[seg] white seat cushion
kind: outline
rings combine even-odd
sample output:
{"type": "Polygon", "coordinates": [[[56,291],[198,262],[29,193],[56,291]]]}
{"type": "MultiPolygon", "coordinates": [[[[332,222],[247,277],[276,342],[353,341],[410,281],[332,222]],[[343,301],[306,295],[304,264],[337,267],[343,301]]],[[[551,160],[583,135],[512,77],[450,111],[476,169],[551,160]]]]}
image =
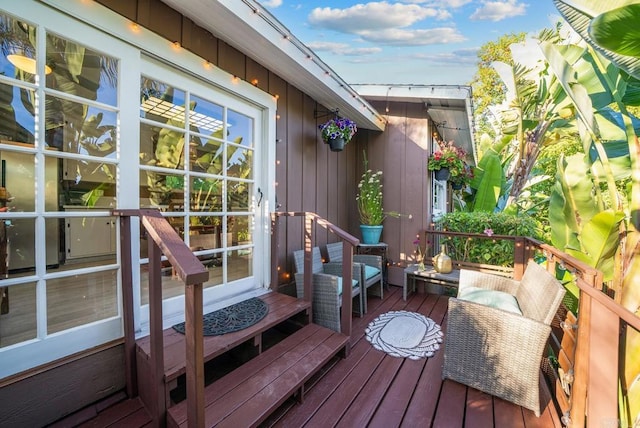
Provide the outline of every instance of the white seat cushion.
{"type": "Polygon", "coordinates": [[[505,292],[484,289],[479,287],[470,286],[461,289],[457,297],[462,300],[469,301],[487,306],[498,309],[500,309],[522,315],[520,308],[516,299],[513,295],[505,292]]]}

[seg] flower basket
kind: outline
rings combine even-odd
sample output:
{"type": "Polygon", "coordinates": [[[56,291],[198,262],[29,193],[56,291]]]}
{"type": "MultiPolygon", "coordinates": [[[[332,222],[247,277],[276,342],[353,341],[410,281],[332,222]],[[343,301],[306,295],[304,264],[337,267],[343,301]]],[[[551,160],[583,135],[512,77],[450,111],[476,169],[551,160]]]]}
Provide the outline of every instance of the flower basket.
{"type": "Polygon", "coordinates": [[[336,117],[320,125],[319,128],[321,131],[321,137],[326,144],[329,144],[332,151],[342,151],[345,145],[350,141],[357,131],[356,123],[346,118],[341,118],[336,116],[336,117]]]}

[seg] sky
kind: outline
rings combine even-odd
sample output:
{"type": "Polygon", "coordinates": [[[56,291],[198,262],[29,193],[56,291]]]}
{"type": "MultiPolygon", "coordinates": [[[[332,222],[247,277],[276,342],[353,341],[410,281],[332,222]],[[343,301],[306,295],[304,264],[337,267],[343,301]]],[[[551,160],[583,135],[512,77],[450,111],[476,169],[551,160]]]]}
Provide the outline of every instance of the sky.
{"type": "Polygon", "coordinates": [[[496,41],[501,35],[524,32],[535,36],[542,28],[552,28],[559,17],[552,0],[401,0],[396,1],[332,0],[258,0],[261,4],[297,38],[310,48],[348,84],[386,84],[451,85],[470,84],[476,69],[478,49],[487,42],[496,41]]]}

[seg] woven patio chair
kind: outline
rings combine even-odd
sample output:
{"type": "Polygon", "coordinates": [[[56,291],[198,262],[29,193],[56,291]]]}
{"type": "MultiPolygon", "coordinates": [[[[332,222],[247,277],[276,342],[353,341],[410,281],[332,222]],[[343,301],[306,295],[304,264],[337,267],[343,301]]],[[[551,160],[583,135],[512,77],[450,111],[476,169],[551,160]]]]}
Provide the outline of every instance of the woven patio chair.
{"type": "MultiPolygon", "coordinates": [[[[312,252],[313,294],[312,304],[313,322],[320,325],[338,332],[341,332],[340,311],[342,303],[342,263],[323,263],[319,247],[313,247],[312,252]]],[[[295,276],[296,289],[298,298],[304,298],[304,250],[294,251],[294,259],[296,271],[295,276]]],[[[353,268],[352,293],[353,301],[357,303],[358,311],[356,312],[361,317],[363,313],[360,286],[356,279],[357,268],[353,268]]]]}
{"type": "Polygon", "coordinates": [[[494,275],[461,269],[458,297],[449,299],[444,357],[443,378],[447,378],[499,397],[531,410],[539,417],[541,410],[539,390],[541,360],[551,331],[550,325],[561,303],[566,289],[543,267],[530,260],[521,281],[517,281],[494,275]]]}
{"type": "MultiPolygon", "coordinates": [[[[367,311],[367,297],[369,294],[383,298],[383,269],[381,256],[364,254],[354,254],[353,258],[354,262],[354,266],[358,267],[358,275],[353,277],[361,284],[364,284],[362,295],[362,307],[365,314],[367,311]]],[[[342,242],[326,244],[329,262],[342,262],[342,242]]]]}

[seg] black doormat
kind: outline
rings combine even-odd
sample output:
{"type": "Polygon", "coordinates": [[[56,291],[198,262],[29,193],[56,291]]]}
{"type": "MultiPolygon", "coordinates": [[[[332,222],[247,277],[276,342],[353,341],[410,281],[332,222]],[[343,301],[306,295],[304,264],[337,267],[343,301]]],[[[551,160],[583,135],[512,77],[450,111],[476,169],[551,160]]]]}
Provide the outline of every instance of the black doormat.
{"type": "MultiPolygon", "coordinates": [[[[255,297],[229,306],[213,312],[208,313],[203,316],[203,332],[205,336],[213,336],[220,335],[241,330],[257,323],[267,315],[268,311],[268,307],[264,301],[255,297]]],[[[185,323],[180,323],[173,326],[175,330],[183,334],[185,333],[185,323]]]]}

